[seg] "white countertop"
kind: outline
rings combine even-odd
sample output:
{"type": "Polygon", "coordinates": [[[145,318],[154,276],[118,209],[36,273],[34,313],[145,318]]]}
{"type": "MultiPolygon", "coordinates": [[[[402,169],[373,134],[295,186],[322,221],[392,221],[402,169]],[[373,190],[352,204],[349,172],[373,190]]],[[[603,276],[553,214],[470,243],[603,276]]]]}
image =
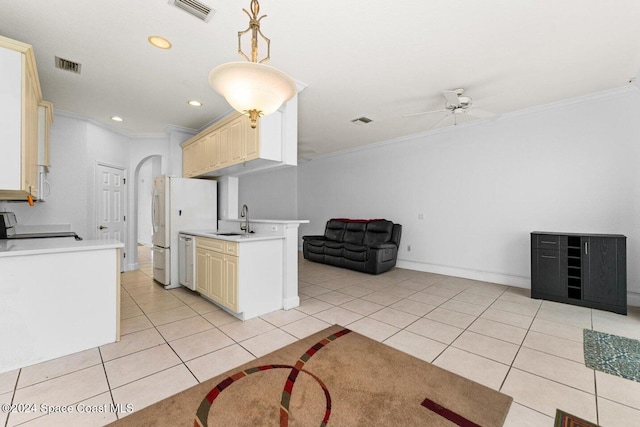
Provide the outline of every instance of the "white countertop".
{"type": "MultiPolygon", "coordinates": [[[[279,224],[298,224],[309,223],[309,220],[282,220],[260,219],[254,219],[250,218],[249,221],[251,223],[256,223],[279,224]]],[[[225,219],[221,218],[220,221],[239,222],[245,222],[245,218],[238,219],[234,218],[230,219],[225,219]]]]}
{"type": "MultiPolygon", "coordinates": [[[[235,242],[246,242],[270,240],[284,239],[285,237],[281,235],[275,235],[260,233],[243,234],[227,236],[218,234],[227,232],[223,230],[182,230],[178,233],[203,237],[235,242]]],[[[227,231],[233,233],[238,233],[235,231],[227,231]]]]}
{"type": "Polygon", "coordinates": [[[73,238],[42,238],[40,239],[24,239],[0,240],[0,257],[5,257],[54,253],[84,251],[123,248],[124,244],[117,240],[86,240],[78,241],[73,238]]]}

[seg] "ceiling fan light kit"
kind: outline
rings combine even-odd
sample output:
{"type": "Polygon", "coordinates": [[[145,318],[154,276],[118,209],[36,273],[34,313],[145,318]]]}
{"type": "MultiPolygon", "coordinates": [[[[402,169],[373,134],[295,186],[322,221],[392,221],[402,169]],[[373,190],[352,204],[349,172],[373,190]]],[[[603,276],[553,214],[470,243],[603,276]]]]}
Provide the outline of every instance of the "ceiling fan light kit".
{"type": "Polygon", "coordinates": [[[249,116],[252,128],[256,128],[258,117],[274,113],[283,103],[291,99],[298,92],[294,80],[285,73],[273,67],[263,64],[270,60],[270,39],[264,36],[260,29],[260,21],[267,15],[258,16],[261,9],[257,0],[252,0],[250,5],[251,15],[246,9],[242,9],[249,16],[249,26],[246,30],[238,32],[238,53],[246,59],[246,61],[226,63],[218,66],[212,70],[209,76],[209,82],[213,89],[224,97],[235,110],[249,116]],[[251,32],[251,51],[250,58],[242,50],[242,36],[251,32]],[[266,43],[267,55],[258,61],[258,45],[259,37],[266,43]]]}

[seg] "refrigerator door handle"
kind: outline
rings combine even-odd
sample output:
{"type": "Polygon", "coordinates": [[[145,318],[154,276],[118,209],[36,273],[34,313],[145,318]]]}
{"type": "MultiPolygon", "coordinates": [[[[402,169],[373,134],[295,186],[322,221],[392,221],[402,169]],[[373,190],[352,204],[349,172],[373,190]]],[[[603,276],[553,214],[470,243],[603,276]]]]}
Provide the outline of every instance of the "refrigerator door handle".
{"type": "Polygon", "coordinates": [[[152,223],[153,231],[156,232],[158,231],[157,222],[156,220],[157,216],[157,207],[159,196],[158,190],[153,190],[152,203],[152,223]]]}

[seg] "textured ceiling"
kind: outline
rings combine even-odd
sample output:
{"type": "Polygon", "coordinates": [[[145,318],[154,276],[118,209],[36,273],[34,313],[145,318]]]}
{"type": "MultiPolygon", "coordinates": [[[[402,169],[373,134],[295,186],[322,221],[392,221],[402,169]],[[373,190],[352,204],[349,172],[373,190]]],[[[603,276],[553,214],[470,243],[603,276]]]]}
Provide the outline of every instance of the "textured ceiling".
{"type": "MultiPolygon", "coordinates": [[[[323,154],[426,131],[435,126],[453,126],[453,118],[438,113],[404,118],[407,114],[443,108],[442,90],[464,88],[476,107],[499,114],[625,86],[640,72],[640,1],[632,0],[606,2],[599,0],[482,0],[411,0],[392,2],[364,0],[311,2],[302,0],[261,0],[262,30],[272,40],[270,65],[281,69],[308,87],[299,95],[299,143],[304,153],[323,154]],[[349,121],[364,115],[374,121],[361,127],[349,121]]],[[[202,0],[217,11],[208,24],[161,0],[20,0],[0,0],[0,34],[34,45],[44,98],[54,103],[55,108],[84,115],[133,134],[163,133],[168,124],[198,129],[231,109],[208,85],[209,70],[222,63],[237,60],[237,31],[245,29],[249,23],[241,8],[248,8],[250,1],[202,0]],[[82,63],[81,76],[54,69],[54,55],[82,63]],[[149,35],[160,35],[170,40],[174,48],[165,51],[154,48],[146,41],[149,35]],[[185,104],[194,97],[205,104],[199,110],[185,104]],[[126,118],[122,124],[115,124],[107,119],[114,114],[126,118]]],[[[460,123],[473,118],[459,115],[460,123]]]]}

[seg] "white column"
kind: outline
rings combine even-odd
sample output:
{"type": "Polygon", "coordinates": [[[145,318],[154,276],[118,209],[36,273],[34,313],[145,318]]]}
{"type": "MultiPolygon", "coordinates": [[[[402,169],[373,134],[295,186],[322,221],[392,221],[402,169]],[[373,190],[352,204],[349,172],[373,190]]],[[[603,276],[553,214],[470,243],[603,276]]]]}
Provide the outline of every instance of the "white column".
{"type": "Polygon", "coordinates": [[[285,237],[283,251],[283,309],[288,310],[294,308],[300,305],[300,299],[298,293],[298,235],[299,223],[288,223],[284,225],[285,237]]]}

